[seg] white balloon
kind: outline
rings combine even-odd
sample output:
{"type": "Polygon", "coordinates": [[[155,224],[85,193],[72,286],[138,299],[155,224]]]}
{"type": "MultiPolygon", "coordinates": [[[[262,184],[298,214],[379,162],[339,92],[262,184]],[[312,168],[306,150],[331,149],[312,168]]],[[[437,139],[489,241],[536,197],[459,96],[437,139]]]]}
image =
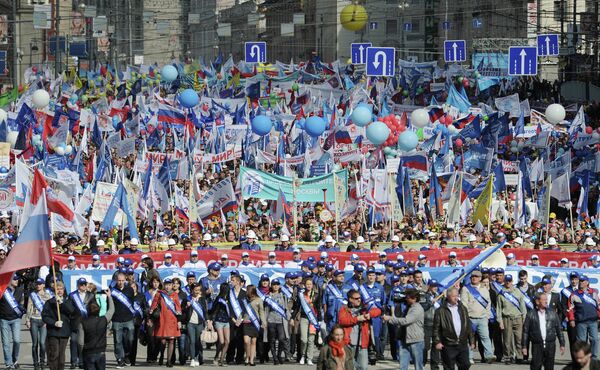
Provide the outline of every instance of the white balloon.
{"type": "Polygon", "coordinates": [[[18,132],[16,131],[8,131],[7,138],[7,142],[9,142],[11,146],[12,149],[14,149],[18,136],[18,132]]]}
{"type": "Polygon", "coordinates": [[[65,148],[61,146],[57,146],[59,147],[54,148],[55,153],[60,156],[64,155],[65,153],[65,148]]]}
{"type": "Polygon", "coordinates": [[[422,128],[428,125],[430,121],[430,118],[428,112],[424,109],[422,108],[414,110],[411,114],[410,119],[410,123],[414,126],[418,128],[422,128]]]}
{"type": "Polygon", "coordinates": [[[558,104],[555,103],[550,105],[546,108],[545,115],[548,121],[553,124],[557,124],[561,122],[565,119],[566,115],[565,109],[562,105],[558,104]]]}
{"type": "Polygon", "coordinates": [[[44,108],[49,104],[50,98],[48,92],[42,89],[38,89],[33,93],[32,100],[33,103],[36,108],[44,108]]]}
{"type": "Polygon", "coordinates": [[[70,155],[72,153],[73,147],[71,145],[67,145],[65,148],[64,152],[66,155],[70,155]]]}
{"type": "Polygon", "coordinates": [[[6,121],[8,117],[7,112],[2,109],[0,109],[0,123],[6,121]]]}

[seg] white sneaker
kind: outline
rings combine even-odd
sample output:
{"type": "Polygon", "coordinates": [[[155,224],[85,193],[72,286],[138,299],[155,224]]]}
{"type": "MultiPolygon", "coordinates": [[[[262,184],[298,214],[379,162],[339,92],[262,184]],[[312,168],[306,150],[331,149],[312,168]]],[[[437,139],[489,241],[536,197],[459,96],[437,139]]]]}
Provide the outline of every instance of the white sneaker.
{"type": "Polygon", "coordinates": [[[313,364],[312,360],[309,359],[307,362],[307,365],[312,366],[314,366],[314,362],[313,364]]]}
{"type": "Polygon", "coordinates": [[[196,367],[198,366],[198,362],[195,361],[197,360],[192,359],[190,363],[191,368],[192,367],[196,367]]]}
{"type": "Polygon", "coordinates": [[[305,363],[305,358],[303,357],[302,356],[299,363],[302,365],[306,364],[305,363]]]}

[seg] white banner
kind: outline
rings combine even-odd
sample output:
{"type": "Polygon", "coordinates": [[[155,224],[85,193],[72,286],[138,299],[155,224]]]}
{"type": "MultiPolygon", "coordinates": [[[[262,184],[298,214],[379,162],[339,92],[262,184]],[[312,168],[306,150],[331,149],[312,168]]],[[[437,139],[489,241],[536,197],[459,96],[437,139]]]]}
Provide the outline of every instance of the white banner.
{"type": "Polygon", "coordinates": [[[234,190],[230,178],[226,178],[226,179],[218,183],[205,194],[197,203],[197,213],[199,218],[202,219],[206,218],[218,212],[222,209],[229,203],[236,201],[234,190]]]}
{"type": "MultiPolygon", "coordinates": [[[[115,184],[100,182],[98,182],[96,186],[96,190],[92,212],[91,216],[93,221],[103,222],[103,221],[111,202],[114,195],[117,189],[117,185],[115,184]]],[[[122,210],[119,210],[115,219],[115,224],[119,225],[123,218],[123,214],[122,210]]]]}

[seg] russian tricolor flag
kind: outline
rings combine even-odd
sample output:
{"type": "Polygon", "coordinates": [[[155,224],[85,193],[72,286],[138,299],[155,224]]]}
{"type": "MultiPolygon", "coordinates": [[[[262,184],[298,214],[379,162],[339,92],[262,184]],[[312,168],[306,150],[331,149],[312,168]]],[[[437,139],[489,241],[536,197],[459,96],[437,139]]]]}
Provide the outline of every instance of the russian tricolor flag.
{"type": "Polygon", "coordinates": [[[414,155],[405,156],[401,158],[402,165],[407,168],[411,168],[424,171],[428,171],[428,163],[426,155],[423,153],[418,153],[414,155]]]}
{"type": "Polygon", "coordinates": [[[185,125],[186,119],[185,113],[181,110],[169,106],[165,104],[160,104],[158,112],[158,118],[157,116],[159,122],[164,122],[181,125],[185,125]]]}

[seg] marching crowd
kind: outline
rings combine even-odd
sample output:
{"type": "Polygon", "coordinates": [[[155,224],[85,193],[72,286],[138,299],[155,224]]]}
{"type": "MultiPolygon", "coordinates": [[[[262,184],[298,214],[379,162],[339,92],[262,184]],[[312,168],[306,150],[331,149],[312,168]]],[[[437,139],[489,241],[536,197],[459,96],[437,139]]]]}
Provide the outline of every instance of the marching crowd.
{"type": "MultiPolygon", "coordinates": [[[[134,270],[132,259],[120,257],[109,289],[104,290],[84,278],[79,278],[73,292],[66,292],[59,265],[33,269],[15,275],[0,302],[0,322],[5,363],[8,369],[19,369],[20,327],[23,320],[31,333],[34,370],[65,368],[67,346],[71,368],[104,369],[106,365],[107,329],[112,331],[117,369],[142,363],[171,367],[176,364],[194,367],[205,364],[216,366],[297,363],[324,369],[366,369],[387,357],[399,362],[402,370],[413,364],[418,370],[428,363],[432,369],[467,369],[474,364],[476,351],[484,363],[504,362],[508,364],[529,362],[531,369],[552,369],[556,352],[565,350],[564,326],[576,369],[598,356],[598,291],[589,287],[589,277],[570,272],[570,285],[559,293],[553,292],[554,280],[549,274],[533,286],[526,270],[521,270],[516,277],[501,268],[480,268],[448,288],[432,278],[426,282],[420,269],[426,261],[406,262],[400,257],[390,258],[402,247],[396,237],[387,252],[380,252],[378,262],[368,267],[360,260],[361,253],[355,253],[344,270],[334,268],[326,252],[335,248],[335,240],[325,238],[320,259],[302,258],[301,249],[293,248],[293,259],[282,266],[291,269],[280,279],[263,274],[256,286],[245,279],[244,268],[252,267],[245,252],[236,269],[226,273],[227,254],[218,262],[208,263],[198,258],[198,252],[211,247],[207,242],[191,250],[185,277],[162,277],[151,256],[142,255],[140,269],[134,270]],[[204,354],[207,347],[215,347],[214,357],[204,354]],[[138,343],[146,347],[145,353],[138,353],[138,343]]],[[[250,231],[242,249],[256,250],[256,235],[250,231]]],[[[129,239],[120,251],[136,254],[137,240],[129,239]]],[[[66,269],[75,269],[76,251],[63,250],[70,255],[66,269]]],[[[448,266],[460,266],[454,252],[449,252],[448,266]]],[[[170,267],[172,255],[166,251],[162,267],[170,267]]],[[[279,268],[275,252],[269,252],[269,263],[279,268]]],[[[595,240],[588,237],[589,251],[596,251],[595,240]]],[[[102,258],[95,254],[93,268],[102,258]]],[[[436,240],[432,237],[430,246],[437,249],[436,240]]],[[[477,248],[476,237],[469,246],[477,248]]]]}

